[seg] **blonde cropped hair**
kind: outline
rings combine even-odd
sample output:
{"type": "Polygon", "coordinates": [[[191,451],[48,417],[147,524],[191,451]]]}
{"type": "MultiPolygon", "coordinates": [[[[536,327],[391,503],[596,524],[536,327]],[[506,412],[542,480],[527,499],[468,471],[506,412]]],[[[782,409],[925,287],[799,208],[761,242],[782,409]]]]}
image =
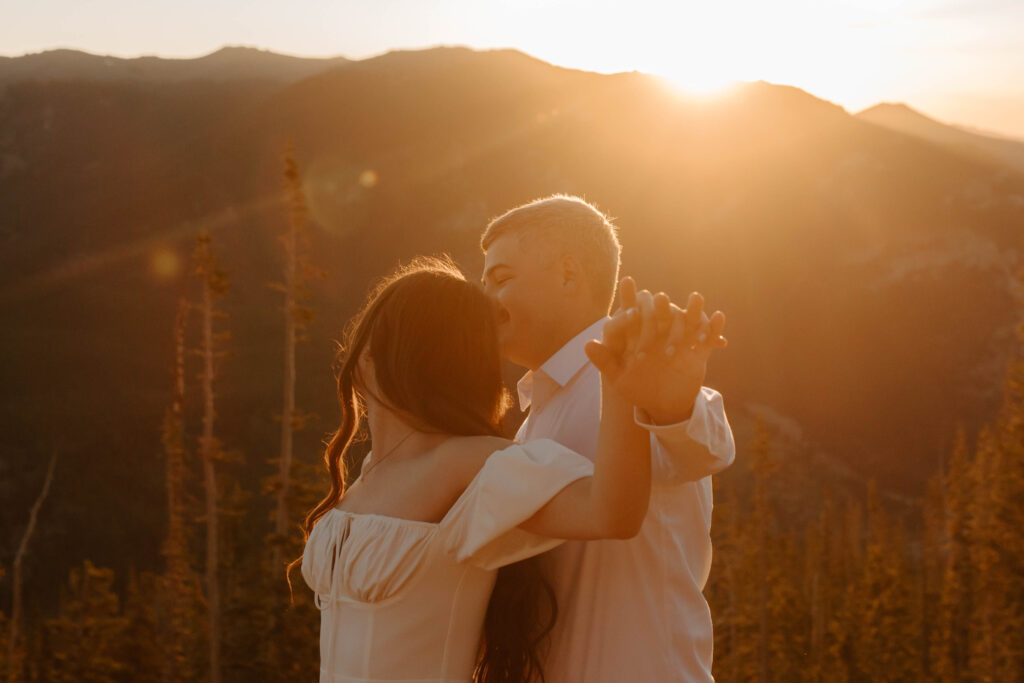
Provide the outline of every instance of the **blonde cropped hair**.
{"type": "Polygon", "coordinates": [[[506,234],[516,234],[521,240],[541,241],[545,246],[556,249],[562,254],[572,255],[579,261],[596,303],[610,310],[613,302],[620,264],[621,247],[617,234],[617,229],[607,217],[591,204],[578,197],[565,195],[552,195],[517,207],[491,221],[481,237],[481,247],[485,253],[494,241],[506,234]]]}

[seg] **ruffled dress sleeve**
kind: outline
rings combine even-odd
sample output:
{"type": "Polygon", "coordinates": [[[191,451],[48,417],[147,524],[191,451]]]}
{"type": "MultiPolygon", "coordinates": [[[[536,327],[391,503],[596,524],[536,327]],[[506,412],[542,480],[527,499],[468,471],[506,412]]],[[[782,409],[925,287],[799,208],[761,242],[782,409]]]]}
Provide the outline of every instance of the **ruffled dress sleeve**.
{"type": "Polygon", "coordinates": [[[570,483],[593,474],[593,465],[590,460],[549,439],[542,439],[514,445],[491,454],[480,471],[440,523],[441,540],[445,552],[458,562],[469,562],[484,569],[495,569],[546,551],[560,544],[563,540],[538,536],[518,528],[519,524],[530,518],[570,483]]]}

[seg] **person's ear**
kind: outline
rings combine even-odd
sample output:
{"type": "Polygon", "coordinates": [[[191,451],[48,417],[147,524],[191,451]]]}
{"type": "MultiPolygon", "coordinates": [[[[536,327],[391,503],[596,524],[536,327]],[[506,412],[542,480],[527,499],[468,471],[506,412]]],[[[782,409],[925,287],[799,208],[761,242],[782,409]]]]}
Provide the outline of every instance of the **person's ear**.
{"type": "Polygon", "coordinates": [[[582,286],[582,268],[578,260],[573,255],[567,254],[562,256],[561,261],[561,268],[562,288],[568,291],[578,291],[582,286]]]}
{"type": "Polygon", "coordinates": [[[368,346],[364,346],[359,353],[355,370],[354,382],[358,391],[361,393],[368,391],[372,392],[376,388],[375,369],[373,361],[369,351],[368,346]]]}
{"type": "Polygon", "coordinates": [[[372,361],[369,350],[365,345],[360,351],[357,360],[357,364],[361,371],[372,371],[372,361]]]}

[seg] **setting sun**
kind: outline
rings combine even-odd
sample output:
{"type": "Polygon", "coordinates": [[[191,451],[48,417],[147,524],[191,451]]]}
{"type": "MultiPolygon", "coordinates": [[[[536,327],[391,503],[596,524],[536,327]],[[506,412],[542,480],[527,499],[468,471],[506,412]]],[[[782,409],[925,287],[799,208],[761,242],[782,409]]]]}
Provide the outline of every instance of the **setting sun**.
{"type": "Polygon", "coordinates": [[[714,98],[725,94],[732,90],[739,82],[731,78],[713,74],[689,73],[685,72],[680,74],[665,74],[659,77],[669,86],[684,96],[702,98],[714,98]]]}
{"type": "MultiPolygon", "coordinates": [[[[664,77],[687,95],[716,96],[737,82],[765,80],[769,82],[791,84],[852,109],[866,107],[879,99],[879,92],[891,90],[907,74],[901,73],[893,54],[901,48],[887,23],[878,22],[879,9],[867,6],[819,4],[792,6],[742,3],[680,4],[661,10],[657,22],[650,22],[650,7],[633,9],[630,23],[649,23],[628,47],[632,68],[664,77]]],[[[606,53],[603,45],[576,43],[574,47],[580,60],[591,54],[595,57],[592,68],[601,70],[606,53]]]]}

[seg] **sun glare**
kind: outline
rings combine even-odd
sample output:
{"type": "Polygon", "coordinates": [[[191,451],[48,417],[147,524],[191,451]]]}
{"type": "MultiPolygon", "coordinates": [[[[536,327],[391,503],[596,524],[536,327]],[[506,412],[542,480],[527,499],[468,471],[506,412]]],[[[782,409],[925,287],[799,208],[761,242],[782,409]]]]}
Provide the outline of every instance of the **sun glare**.
{"type": "Polygon", "coordinates": [[[757,53],[760,38],[756,30],[745,21],[738,21],[729,8],[712,3],[680,3],[660,9],[660,21],[651,27],[631,48],[638,69],[659,76],[674,86],[681,94],[692,97],[713,97],[727,92],[737,81],[746,80],[751,60],[757,53]]]}
{"type": "Polygon", "coordinates": [[[710,73],[700,73],[688,71],[677,74],[660,74],[659,78],[672,89],[685,96],[702,99],[712,99],[727,94],[735,88],[738,81],[726,75],[710,73]]]}
{"type": "MultiPolygon", "coordinates": [[[[606,41],[596,38],[545,48],[538,37],[535,53],[542,56],[550,52],[556,63],[606,72],[637,71],[662,77],[677,95],[690,99],[714,99],[729,93],[735,84],[759,81],[792,85],[850,108],[865,106],[880,92],[898,90],[899,80],[907,75],[894,66],[904,41],[898,25],[885,22],[882,0],[860,0],[856,3],[818,3],[807,0],[781,0],[777,3],[759,3],[749,0],[726,3],[663,3],[652,0],[636,0],[614,17],[618,23],[644,25],[644,31],[622,38],[611,51],[606,41]]],[[[609,24],[586,35],[602,36],[616,28],[609,24]]]]}

